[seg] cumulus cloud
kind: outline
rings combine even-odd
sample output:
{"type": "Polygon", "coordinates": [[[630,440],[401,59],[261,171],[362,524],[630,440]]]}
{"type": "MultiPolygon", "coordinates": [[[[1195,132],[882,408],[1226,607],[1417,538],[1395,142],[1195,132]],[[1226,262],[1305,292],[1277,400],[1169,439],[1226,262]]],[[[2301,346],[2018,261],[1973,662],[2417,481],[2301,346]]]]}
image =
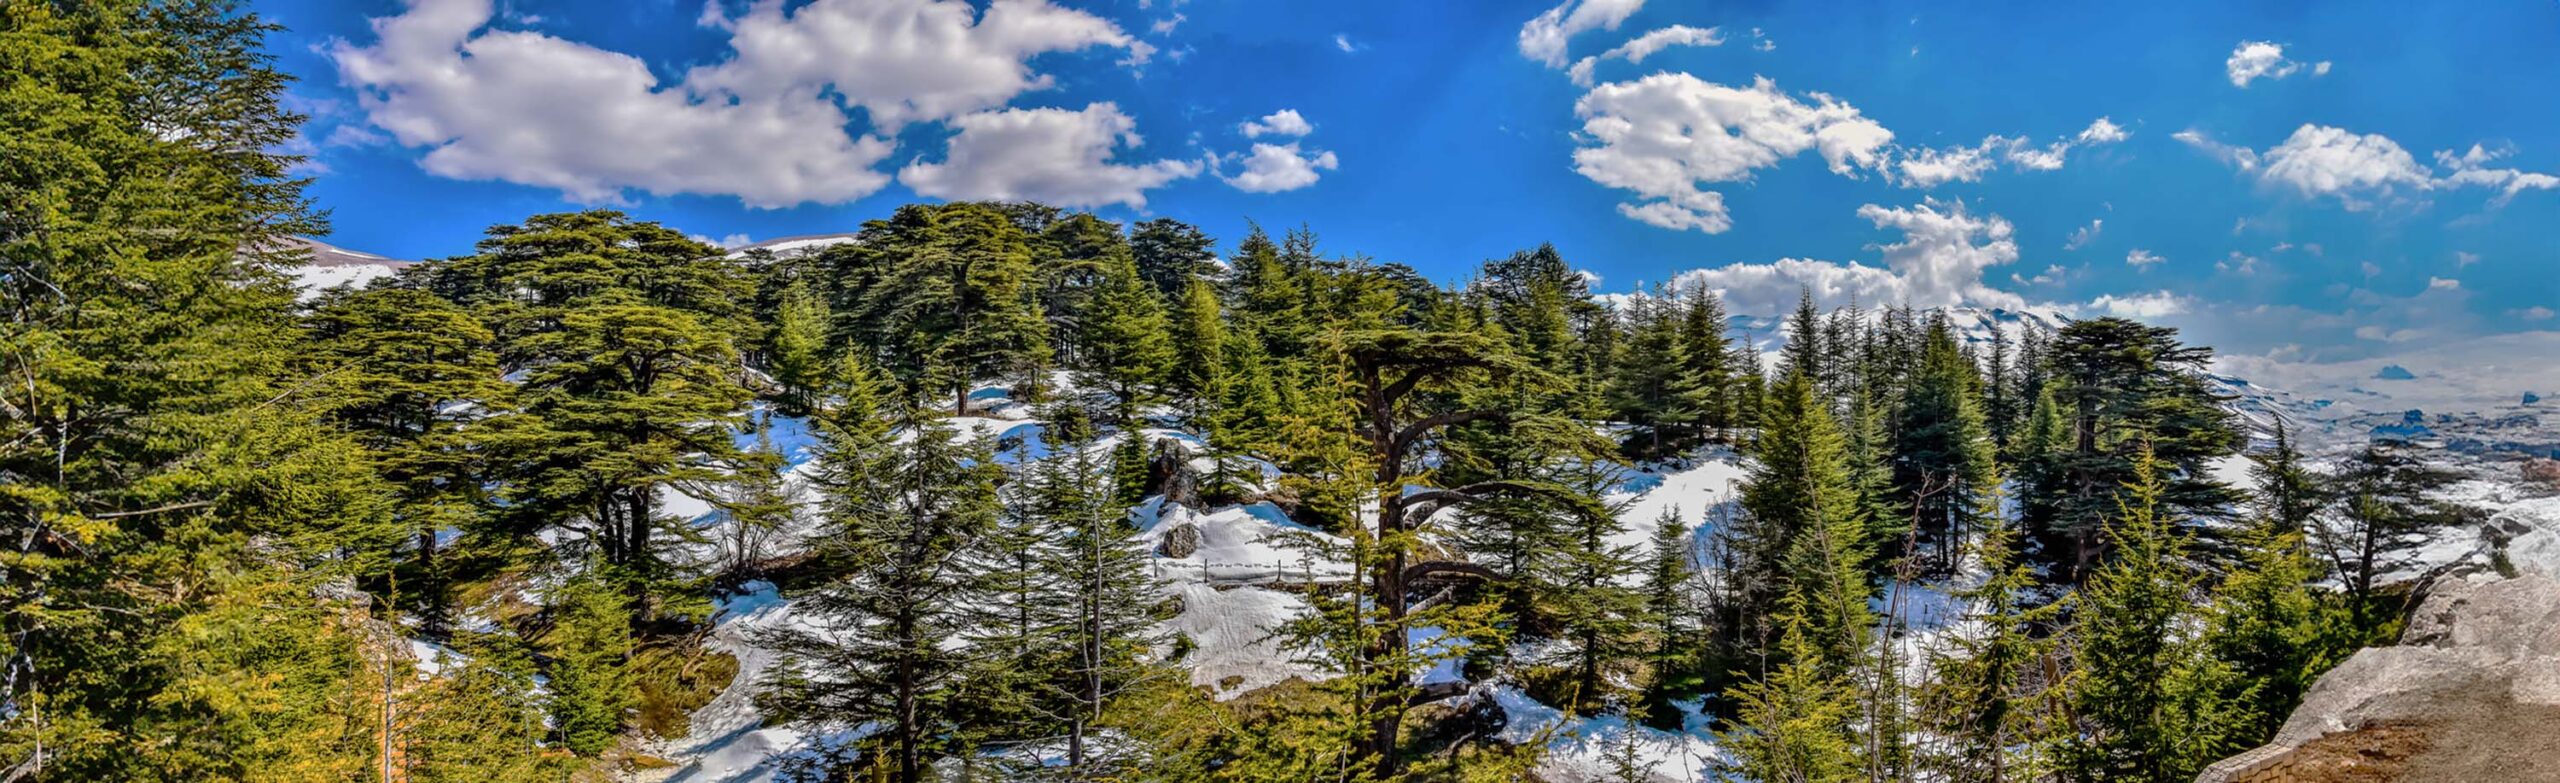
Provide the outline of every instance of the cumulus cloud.
{"type": "Polygon", "coordinates": [[[2112,122],[2110,118],[2101,116],[2074,138],[2076,142],[2086,145],[2110,144],[2120,142],[2129,138],[2130,132],[2112,122]]]}
{"type": "Polygon", "coordinates": [[[1141,145],[1134,122],[1110,102],[1091,104],[1081,111],[1050,108],[994,110],[955,118],[950,124],[957,129],[941,162],[915,161],[899,172],[898,180],[920,195],[953,200],[1034,200],[1067,207],[1090,207],[1116,203],[1143,209],[1146,190],[1201,173],[1203,166],[1195,161],[1163,160],[1133,165],[1112,161],[1119,147],[1141,145]]]}
{"type": "MultiPolygon", "coordinates": [[[[2263,41],[2244,41],[2237,45],[2226,61],[2226,74],[2234,87],[2247,88],[2250,82],[2262,78],[2279,81],[2305,68],[2305,64],[2285,58],[2284,45],[2263,41]]],[[[2322,61],[2309,66],[2315,76],[2325,76],[2331,68],[2331,62],[2322,61]]]]}
{"type": "Polygon", "coordinates": [[[863,109],[873,123],[889,133],[910,122],[938,120],[1000,106],[1019,94],[1053,87],[1052,76],[1034,72],[1028,61],[1040,54],[1098,48],[1121,50],[1125,64],[1143,64],[1155,50],[1104,18],[1037,0],[996,0],[981,14],[959,0],[819,0],[791,10],[781,3],[756,3],[745,16],[730,20],[732,58],[692,70],[686,83],[699,93],[735,96],[744,101],[826,90],[863,109]]]}
{"type": "Polygon", "coordinates": [[[2512,311],[2515,316],[2523,320],[2532,321],[2541,321],[2553,319],[2557,314],[2552,308],[2541,306],[2532,306],[2520,310],[2512,311]]]}
{"type": "Polygon", "coordinates": [[[2360,135],[2339,128],[2305,124],[2284,141],[2261,156],[2264,166],[2259,177],[2268,184],[2289,187],[2305,197],[2337,196],[2351,209],[2363,208],[2367,196],[2389,196],[2395,188],[2424,189],[2431,186],[2431,177],[2403,147],[2379,134],[2360,135]]]}
{"type": "Polygon", "coordinates": [[[1599,85],[1576,102],[1576,115],[1585,120],[1575,158],[1578,173],[1600,184],[1632,191],[1642,203],[1621,204],[1620,212],[1655,225],[1717,233],[1730,227],[1721,194],[1698,187],[1702,184],[1747,180],[1752,172],[1807,151],[1820,153],[1833,172],[1846,175],[1880,166],[1893,134],[1846,103],[1817,92],[1800,99],[1780,91],[1770,79],[1760,78],[1747,88],[1711,83],[1685,73],[1657,73],[1638,80],[1599,85]]]}
{"type": "Polygon", "coordinates": [[[492,0],[410,0],[403,14],[373,19],[370,45],[335,41],[327,48],[343,82],[358,93],[368,120],[400,145],[427,149],[420,163],[429,173],[452,178],[498,180],[558,190],[575,201],[610,202],[635,189],[655,194],[733,195],[756,208],[849,201],[874,193],[890,180],[877,166],[892,153],[898,127],[988,110],[1054,82],[1028,65],[1039,54],[1098,48],[1120,50],[1124,64],[1142,63],[1153,50],[1100,17],[1034,0],[996,0],[982,13],[957,0],[819,0],[793,9],[765,2],[732,19],[719,4],[708,4],[697,23],[730,35],[730,56],[666,84],[637,57],[530,31],[492,28],[492,0]],[[861,108],[875,132],[849,133],[853,108],[861,108]]]}
{"type": "Polygon", "coordinates": [[[1681,273],[1673,282],[1679,286],[1701,283],[1716,289],[1738,313],[1777,314],[1793,306],[1801,291],[1809,291],[1825,306],[1843,305],[1851,299],[1871,303],[1905,303],[1920,307],[1971,305],[2017,308],[2026,304],[2017,294],[1988,287],[1982,280],[1987,269],[2018,260],[2012,224],[1996,215],[1974,216],[1959,203],[1931,199],[1907,208],[1888,208],[1872,204],[1862,206],[1857,214],[1881,228],[1900,231],[1901,240],[1874,246],[1882,255],[1883,266],[1791,258],[1769,263],[1736,264],[1681,273]]]}
{"type": "Polygon", "coordinates": [[[1713,27],[1699,28],[1682,25],[1673,25],[1654,30],[1599,55],[1581,58],[1571,66],[1568,73],[1577,85],[1587,87],[1591,85],[1594,67],[1599,60],[1616,59],[1638,64],[1653,54],[1673,46],[1718,46],[1726,42],[1719,30],[1713,27]]]}
{"type": "Polygon", "coordinates": [[[2165,290],[2150,293],[2122,296],[2102,295],[2089,302],[2085,309],[2091,312],[2117,317],[2139,319],[2153,319],[2185,313],[2190,309],[2190,301],[2187,297],[2165,290]]]}
{"type": "Polygon", "coordinates": [[[1240,126],[1241,132],[1249,138],[1258,138],[1266,135],[1285,136],[1303,136],[1313,131],[1313,126],[1294,109],[1283,109],[1255,120],[1248,120],[1240,126]]]}
{"type": "Polygon", "coordinates": [[[1541,14],[1524,25],[1518,36],[1518,47],[1523,56],[1553,68],[1566,68],[1568,41],[1577,34],[1596,29],[1614,30],[1643,5],[1644,0],[1565,0],[1565,2],[1541,14]]]}
{"type": "Polygon", "coordinates": [[[1243,170],[1233,176],[1221,175],[1221,179],[1240,190],[1258,193],[1278,192],[1298,189],[1315,184],[1320,177],[1319,170],[1331,170],[1337,167],[1337,157],[1330,151],[1302,152],[1298,143],[1282,145],[1256,143],[1249,154],[1242,156],[1243,170]]]}
{"type": "Polygon", "coordinates": [[[2262,184],[2310,198],[2334,197],[2349,210],[2368,209],[2381,202],[2416,193],[2477,187],[2496,191],[2490,205],[2502,206],[2525,191],[2560,189],[2560,176],[2491,165],[2512,152],[2475,145],[2465,152],[2440,151],[2433,155],[2435,166],[2426,166],[2396,141],[2379,134],[2358,134],[2338,127],[2304,124],[2278,145],[2261,152],[2219,142],[2196,130],[2181,131],[2174,137],[2244,172],[2254,172],[2262,184]]]}
{"type": "Polygon", "coordinates": [[[2138,248],[2130,251],[2127,255],[2125,261],[2127,265],[2132,266],[2139,270],[2147,271],[2150,267],[2165,261],[2165,259],[2147,250],[2138,248]]]}

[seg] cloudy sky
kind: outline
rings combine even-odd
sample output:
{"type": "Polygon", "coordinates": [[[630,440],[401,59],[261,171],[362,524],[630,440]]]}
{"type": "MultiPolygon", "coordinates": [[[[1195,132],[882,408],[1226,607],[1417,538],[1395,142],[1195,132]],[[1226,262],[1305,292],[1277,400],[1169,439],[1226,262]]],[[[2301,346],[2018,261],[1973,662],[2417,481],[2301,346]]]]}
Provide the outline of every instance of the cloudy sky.
{"type": "Polygon", "coordinates": [[[611,205],[722,243],[843,230],[914,199],[1035,199],[1129,219],[1164,215],[1196,223],[1231,243],[1248,224],[1314,227],[1327,251],[1403,262],[1448,281],[1485,259],[1547,241],[1617,292],[1693,274],[1715,282],[1746,312],[1775,310],[1809,285],[1827,300],[2039,307],[2140,316],[2180,326],[2234,354],[2290,361],[2383,358],[2477,340],[2560,329],[2560,3],[2466,2],[2459,13],[2407,3],[2012,4],[1996,14],[1919,2],[1850,3],[1567,1],[876,0],[254,0],[252,7],[289,28],[275,47],[312,122],[300,143],[343,246],[405,258],[461,254],[484,227],[540,211],[611,205]]]}

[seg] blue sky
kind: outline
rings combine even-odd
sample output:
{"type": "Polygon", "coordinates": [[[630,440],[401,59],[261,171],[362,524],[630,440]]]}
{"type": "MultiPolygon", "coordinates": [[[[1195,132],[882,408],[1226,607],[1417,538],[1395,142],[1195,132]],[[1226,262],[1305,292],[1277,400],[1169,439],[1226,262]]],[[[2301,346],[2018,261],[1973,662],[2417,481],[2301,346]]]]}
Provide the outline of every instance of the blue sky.
{"type": "Polygon", "coordinates": [[[303,144],[341,246],[412,259],[462,254],[485,227],[538,212],[608,204],[718,241],[842,231],[915,199],[1031,197],[1091,208],[1112,219],[1174,216],[1232,243],[1250,219],[1272,228],[1312,226],[1326,251],[1403,262],[1448,281],[1486,259],[1548,241],[1615,292],[1688,274],[1724,288],[1742,310],[1765,309],[1812,285],[1828,300],[2048,306],[2079,314],[2123,313],[2177,325],[2232,352],[2295,361],[2391,356],[2478,337],[2560,328],[2560,24],[2554,2],[2406,3],[1993,3],[1946,11],[1941,3],[1373,2],[818,0],[254,0],[252,8],[289,28],[274,46],[312,123],[303,144]]]}

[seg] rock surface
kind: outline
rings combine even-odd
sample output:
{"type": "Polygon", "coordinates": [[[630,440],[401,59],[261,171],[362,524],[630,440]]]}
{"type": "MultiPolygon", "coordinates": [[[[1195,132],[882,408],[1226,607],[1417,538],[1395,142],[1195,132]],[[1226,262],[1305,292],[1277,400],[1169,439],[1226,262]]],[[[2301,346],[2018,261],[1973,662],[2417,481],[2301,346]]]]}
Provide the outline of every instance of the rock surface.
{"type": "Polygon", "coordinates": [[[2363,649],[2321,677],[2270,744],[2216,764],[2199,777],[2199,783],[2321,783],[2325,781],[2474,781],[2531,779],[2515,776],[2534,769],[2560,769],[2560,729],[2550,718],[2560,712],[2560,583],[2538,574],[2503,580],[2449,580],[2436,586],[2410,621],[2399,646],[2363,649]],[[2363,768],[2337,761],[2358,756],[2340,750],[2382,743],[2399,750],[2388,754],[2365,748],[2363,768]]]}

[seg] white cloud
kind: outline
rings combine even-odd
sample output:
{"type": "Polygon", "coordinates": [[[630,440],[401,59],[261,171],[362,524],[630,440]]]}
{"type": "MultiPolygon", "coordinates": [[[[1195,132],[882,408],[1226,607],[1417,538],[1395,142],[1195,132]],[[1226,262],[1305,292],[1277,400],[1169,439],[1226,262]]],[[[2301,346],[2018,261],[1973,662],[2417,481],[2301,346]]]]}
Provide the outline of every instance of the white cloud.
{"type": "Polygon", "coordinates": [[[1776,47],[1774,40],[1768,37],[1761,28],[1755,27],[1751,31],[1751,36],[1758,42],[1753,46],[1753,50],[1764,52],[1773,51],[1776,47]]]}
{"type": "Polygon", "coordinates": [[[1596,64],[1599,60],[1620,59],[1632,63],[1639,63],[1651,55],[1669,47],[1678,45],[1699,46],[1719,46],[1725,42],[1717,27],[1699,28],[1682,25],[1673,25],[1654,30],[1599,55],[1584,57],[1574,62],[1568,70],[1569,77],[1577,85],[1587,87],[1591,85],[1596,64]]]}
{"type": "Polygon", "coordinates": [[[2068,270],[2059,265],[2048,265],[2044,271],[2033,277],[2026,277],[2013,273],[2010,278],[2015,283],[2022,285],[2031,285],[2038,286],[2058,284],[2068,277],[2068,270]]]}
{"type": "Polygon", "coordinates": [[[2172,134],[2172,138],[2187,144],[2228,165],[2243,171],[2254,170],[2259,162],[2257,154],[2248,148],[2223,143],[2216,140],[2199,130],[2189,129],[2172,134]]]}
{"type": "Polygon", "coordinates": [[[1040,54],[1098,48],[1122,50],[1125,64],[1143,64],[1155,50],[1104,18],[1039,0],[995,0],[981,15],[961,0],[818,0],[792,10],[777,2],[757,2],[745,16],[732,20],[731,59],[690,71],[686,84],[698,93],[732,95],[747,100],[813,93],[823,88],[864,109],[873,124],[890,133],[910,122],[939,120],[1001,106],[1017,95],[1054,86],[1052,76],[1032,71],[1029,60],[1040,54]]]}
{"type": "Polygon", "coordinates": [[[2093,219],[2088,225],[2074,230],[2069,234],[2064,250],[2076,250],[2087,245],[2099,236],[2102,230],[2103,219],[2093,219]]]}
{"type": "Polygon", "coordinates": [[[2130,132],[2112,122],[2110,118],[2101,116],[2075,137],[2075,141],[2081,144],[2092,145],[2118,143],[2130,137],[2130,132]]]}
{"type": "Polygon", "coordinates": [[[943,162],[914,161],[901,171],[898,180],[922,196],[956,200],[1033,200],[1066,207],[1089,207],[1116,203],[1143,209],[1146,190],[1201,173],[1202,165],[1194,161],[1164,160],[1131,165],[1111,161],[1120,146],[1136,147],[1142,143],[1131,120],[1112,103],[1094,103],[1079,111],[1050,108],[997,110],[959,117],[950,122],[957,130],[943,162]]]}
{"type": "Polygon", "coordinates": [[[1896,163],[1896,181],[1906,187],[1931,188],[1951,181],[1974,182],[1996,163],[1996,150],[2009,146],[2009,140],[1993,135],[1974,147],[1926,148],[1904,153],[1896,163]]]}
{"type": "Polygon", "coordinates": [[[2435,156],[2438,166],[2451,171],[2439,183],[2454,186],[2478,186],[2496,188],[2500,192],[2492,203],[2502,206],[2526,189],[2545,190],[2560,188],[2560,178],[2549,174],[2522,171],[2511,168],[2489,168],[2486,164],[2512,154],[2512,150],[2507,148],[2492,150],[2476,144],[2459,156],[2449,151],[2438,151],[2435,156]]]}
{"type": "Polygon", "coordinates": [[[2054,171],[2064,167],[2071,151],[2076,147],[2110,144],[2126,139],[2129,134],[2103,116],[2076,135],[2039,146],[2025,138],[1993,135],[1970,147],[1930,148],[1903,151],[1895,165],[1896,180],[1906,187],[1929,188],[1952,181],[1976,182],[1999,161],[2005,161],[2018,171],[2054,171]]]}
{"type": "Polygon", "coordinates": [[[688,239],[704,244],[713,245],[726,250],[733,250],[754,243],[748,234],[740,233],[733,233],[717,239],[701,234],[688,234],[688,239]]]}
{"type": "Polygon", "coordinates": [[[843,108],[810,90],[734,102],[699,99],[680,85],[662,85],[640,59],[533,32],[485,29],[494,15],[489,0],[415,0],[404,14],[372,20],[377,41],[368,47],[335,40],[328,49],[344,83],[358,91],[369,120],[403,146],[430,148],[420,163],[429,173],[457,179],[498,180],[554,189],[579,202],[610,202],[632,187],[656,194],[730,194],[758,207],[851,201],[880,189],[889,178],[873,168],[893,150],[887,139],[847,134],[843,108]]]}
{"type": "Polygon", "coordinates": [[[1518,47],[1523,56],[1553,68],[1566,68],[1569,39],[1578,34],[1595,29],[1614,30],[1644,4],[1644,0],[1566,0],[1561,4],[1541,14],[1524,25],[1519,34],[1518,47]]]}
{"type": "Polygon", "coordinates": [[[2127,255],[2125,263],[2139,270],[2147,271],[2152,266],[2162,263],[2165,259],[2145,249],[2132,249],[2127,255]]]}
{"type": "Polygon", "coordinates": [[[2237,251],[2230,251],[2225,260],[2216,262],[2216,271],[2245,276],[2255,275],[2258,270],[2259,258],[2237,251]]]}
{"type": "Polygon", "coordinates": [[[963,0],[818,0],[795,8],[763,1],[733,19],[720,3],[707,4],[696,23],[729,34],[727,59],[688,70],[680,81],[664,83],[641,59],[535,32],[492,28],[492,0],[411,0],[403,14],[372,20],[376,41],[364,47],[337,40],[328,48],[343,82],[358,92],[371,122],[404,146],[428,148],[420,165],[441,177],[499,180],[559,190],[576,201],[614,201],[633,188],[655,194],[734,195],[757,208],[851,201],[875,192],[890,180],[877,166],[893,152],[896,131],[905,125],[974,115],[1055,83],[1029,64],[1038,55],[1100,48],[1121,51],[1123,64],[1142,64],[1154,51],[1106,19],[1039,0],[994,0],[982,13],[963,0]],[[861,108],[873,131],[850,134],[852,108],[861,108]]]}
{"type": "Polygon", "coordinates": [[[1931,199],[1910,208],[1887,208],[1871,204],[1862,206],[1857,213],[1880,228],[1900,230],[1902,240],[1875,246],[1882,254],[1883,267],[1791,258],[1770,263],[1738,264],[1688,271],[1673,278],[1675,286],[1701,282],[1718,290],[1737,313],[1776,314],[1793,307],[1801,291],[1810,290],[1825,307],[1843,304],[1852,298],[1869,303],[1905,303],[1922,308],[1966,304],[2015,308],[2026,304],[2019,295],[1985,286],[1982,278],[1988,268],[2016,261],[2018,254],[2011,223],[1995,215],[1975,217],[1957,203],[1931,199]]]}
{"type": "Polygon", "coordinates": [[[1244,170],[1232,177],[1221,175],[1221,179],[1240,190],[1258,193],[1278,192],[1298,189],[1315,184],[1320,177],[1319,170],[1331,170],[1337,167],[1337,158],[1332,151],[1317,151],[1302,153],[1298,143],[1282,145],[1256,143],[1249,154],[1242,156],[1244,170]]]}
{"type": "Polygon", "coordinates": [[[2332,69],[2332,61],[2323,60],[2316,63],[2313,67],[2313,73],[2315,77],[2326,76],[2332,69]]]}
{"type": "Polygon", "coordinates": [[[1250,138],[1258,138],[1265,135],[1288,136],[1303,136],[1313,131],[1313,126],[1294,109],[1282,109],[1256,120],[1250,120],[1240,125],[1241,133],[1250,138]]]}
{"type": "Polygon", "coordinates": [[[2406,150],[2388,138],[2377,134],[2359,135],[2339,128],[2304,124],[2285,141],[2263,154],[2264,168],[2260,175],[2263,182],[2290,187],[2305,197],[2336,196],[2352,210],[2365,206],[2364,196],[2389,196],[2396,186],[2422,190],[2431,186],[2431,177],[2406,150]]]}
{"type": "Polygon", "coordinates": [[[1332,40],[1336,47],[1344,53],[1352,53],[1358,51],[1361,47],[1356,43],[1345,33],[1336,33],[1332,40]]]}
{"type": "Polygon", "coordinates": [[[1643,204],[1621,205],[1621,212],[1653,224],[1719,233],[1730,226],[1720,194],[1700,189],[1699,184],[1745,180],[1755,171],[1809,150],[1819,152],[1833,172],[1845,175],[1879,167],[1893,134],[1849,105],[1819,92],[1806,95],[1811,103],[1783,93],[1764,77],[1746,89],[1708,82],[1686,73],[1657,73],[1637,80],[1600,85],[1578,99],[1575,113],[1585,121],[1578,138],[1586,145],[1574,152],[1578,172],[1600,184],[1633,191],[1643,204]]]}
{"type": "Polygon", "coordinates": [[[1639,63],[1651,55],[1672,46],[1719,46],[1725,42],[1719,30],[1713,27],[1699,28],[1682,25],[1673,25],[1651,31],[1604,53],[1601,57],[1623,59],[1631,63],[1639,63]]]}
{"type": "Polygon", "coordinates": [[[2480,258],[2478,254],[2466,251],[2455,251],[2455,259],[2458,269],[2466,268],[2470,265],[2478,262],[2480,258]]]}
{"type": "MultiPolygon", "coordinates": [[[[2272,42],[2258,41],[2245,41],[2237,45],[2226,61],[2227,76],[2235,87],[2246,88],[2251,81],[2261,78],[2282,79],[2300,70],[2301,64],[2284,58],[2284,46],[2272,42]]],[[[2319,73],[2326,74],[2325,63],[2319,73]]]]}
{"type": "Polygon", "coordinates": [[[1150,24],[1150,31],[1159,36],[1169,35],[1177,29],[1181,23],[1187,20],[1187,16],[1180,13],[1175,13],[1150,24]]]}
{"type": "Polygon", "coordinates": [[[2087,310],[2110,316],[2139,319],[2159,318],[2185,313],[2191,308],[2191,300],[2181,295],[2163,290],[2150,293],[2124,296],[2102,295],[2093,300],[2086,306],[2087,310]]]}
{"type": "Polygon", "coordinates": [[[2512,312],[2515,316],[2524,320],[2533,321],[2540,321],[2549,320],[2560,314],[2556,314],[2552,308],[2543,306],[2533,306],[2512,312]]]}
{"type": "Polygon", "coordinates": [[[2435,277],[2430,277],[2428,281],[2428,288],[2432,290],[2457,290],[2461,288],[2461,284],[2458,279],[2435,277]]]}

